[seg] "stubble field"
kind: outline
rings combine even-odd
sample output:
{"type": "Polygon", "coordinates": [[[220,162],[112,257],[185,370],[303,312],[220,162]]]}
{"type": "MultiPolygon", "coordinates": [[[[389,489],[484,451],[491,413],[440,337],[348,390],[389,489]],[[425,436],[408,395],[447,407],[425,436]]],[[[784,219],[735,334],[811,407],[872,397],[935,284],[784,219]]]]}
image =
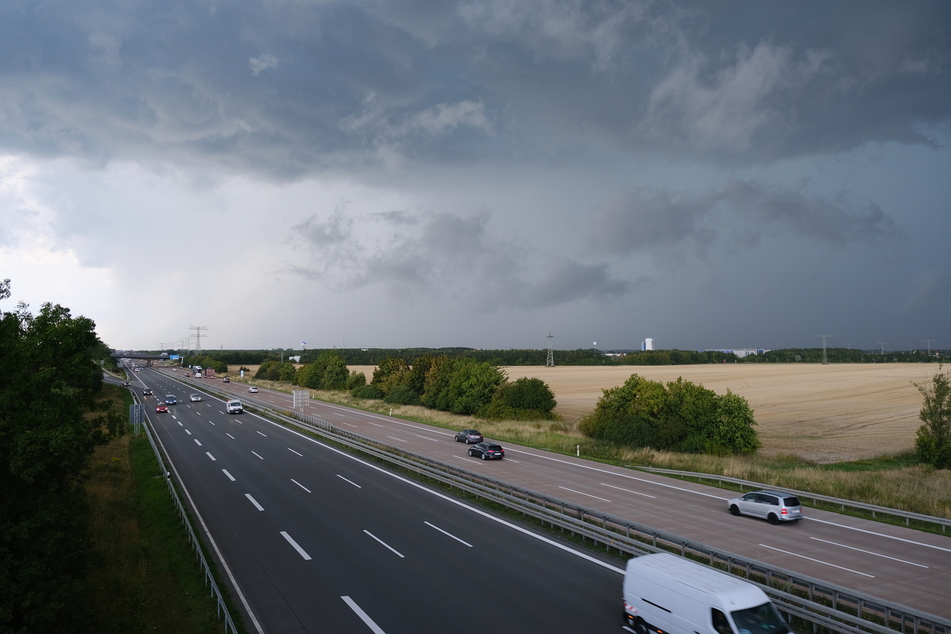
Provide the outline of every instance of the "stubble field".
{"type": "MultiPolygon", "coordinates": [[[[719,365],[594,367],[590,366],[509,366],[504,369],[510,381],[525,377],[540,378],[551,388],[558,403],[555,411],[565,422],[575,423],[594,409],[604,390],[622,384],[633,374],[665,383],[679,377],[722,394],[729,390],[747,399],[754,412],[759,437],[763,445],[760,455],[792,455],[817,464],[865,459],[913,449],[916,431],[922,425],[919,416],[923,398],[914,383],[928,385],[938,369],[937,365],[908,364],[723,364],[719,365]]],[[[348,366],[372,379],[374,366],[348,366]]]]}

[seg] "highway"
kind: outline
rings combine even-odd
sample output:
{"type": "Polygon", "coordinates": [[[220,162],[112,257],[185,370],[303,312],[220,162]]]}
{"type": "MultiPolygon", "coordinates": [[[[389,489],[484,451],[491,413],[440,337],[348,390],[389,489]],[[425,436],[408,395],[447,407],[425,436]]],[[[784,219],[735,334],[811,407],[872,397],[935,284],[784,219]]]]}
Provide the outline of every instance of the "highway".
{"type": "Polygon", "coordinates": [[[200,381],[167,377],[152,369],[134,374],[133,389],[151,388],[155,396],[143,397],[150,418],[182,484],[199,512],[202,531],[211,538],[253,632],[480,632],[486,630],[527,632],[558,631],[621,632],[621,568],[522,528],[253,414],[227,415],[222,402],[203,393],[200,381]],[[154,404],[171,393],[179,400],[167,414],[154,412],[154,404]],[[190,403],[189,393],[202,393],[203,401],[190,403]]]}
{"type": "MultiPolygon", "coordinates": [[[[725,501],[735,495],[724,490],[505,443],[506,457],[503,461],[481,461],[467,456],[465,444],[452,442],[452,431],[311,400],[307,412],[355,433],[440,460],[468,468],[552,496],[557,497],[777,566],[947,618],[951,615],[951,538],[809,508],[805,509],[806,519],[796,524],[773,526],[759,519],[729,515],[725,501]]],[[[286,393],[264,390],[250,396],[244,383],[213,381],[216,389],[228,388],[240,399],[249,396],[290,407],[291,397],[286,393]]],[[[192,380],[199,387],[205,379],[192,380]]]]}

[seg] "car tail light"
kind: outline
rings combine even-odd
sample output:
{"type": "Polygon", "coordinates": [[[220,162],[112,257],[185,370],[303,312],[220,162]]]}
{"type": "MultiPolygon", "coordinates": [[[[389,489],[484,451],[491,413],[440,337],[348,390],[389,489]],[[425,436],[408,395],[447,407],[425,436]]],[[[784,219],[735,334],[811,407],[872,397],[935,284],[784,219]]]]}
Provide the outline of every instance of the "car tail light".
{"type": "Polygon", "coordinates": [[[784,508],[781,510],[781,514],[785,515],[788,514],[788,509],[784,508]]]}

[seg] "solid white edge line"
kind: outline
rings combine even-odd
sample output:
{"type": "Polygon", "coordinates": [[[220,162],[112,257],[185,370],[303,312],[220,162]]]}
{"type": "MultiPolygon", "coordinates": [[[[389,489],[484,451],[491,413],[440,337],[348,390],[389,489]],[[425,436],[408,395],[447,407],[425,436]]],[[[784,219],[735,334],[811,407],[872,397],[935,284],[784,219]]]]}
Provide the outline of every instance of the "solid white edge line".
{"type": "Polygon", "coordinates": [[[384,630],[383,630],[348,596],[341,596],[341,598],[353,611],[370,629],[375,634],[385,634],[384,630]]]}

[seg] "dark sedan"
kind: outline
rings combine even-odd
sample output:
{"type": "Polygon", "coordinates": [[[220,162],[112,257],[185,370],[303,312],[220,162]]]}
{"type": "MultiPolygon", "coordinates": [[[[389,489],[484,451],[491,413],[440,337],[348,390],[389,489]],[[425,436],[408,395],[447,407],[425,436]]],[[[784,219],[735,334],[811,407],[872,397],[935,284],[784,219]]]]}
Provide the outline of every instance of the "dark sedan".
{"type": "Polygon", "coordinates": [[[504,449],[498,444],[484,442],[480,442],[472,446],[468,449],[468,455],[474,457],[479,457],[484,460],[491,459],[500,459],[504,458],[504,449]]]}
{"type": "Polygon", "coordinates": [[[470,429],[466,429],[460,431],[455,434],[455,442],[465,442],[466,444],[483,442],[484,438],[482,434],[478,430],[470,429]]]}

